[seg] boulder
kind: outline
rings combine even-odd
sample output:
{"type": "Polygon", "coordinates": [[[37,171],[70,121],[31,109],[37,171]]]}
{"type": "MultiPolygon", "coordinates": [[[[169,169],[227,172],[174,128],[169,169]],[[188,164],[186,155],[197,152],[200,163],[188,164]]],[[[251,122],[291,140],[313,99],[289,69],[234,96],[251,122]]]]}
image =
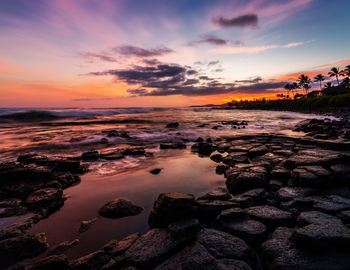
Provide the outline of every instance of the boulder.
{"type": "Polygon", "coordinates": [[[150,173],[156,175],[160,173],[162,169],[160,168],[156,168],[151,170],[150,169],[150,173]]]}
{"type": "Polygon", "coordinates": [[[86,231],[91,228],[91,227],[97,220],[97,218],[93,218],[89,220],[85,220],[81,221],[80,220],[79,233],[82,233],[86,231]]]}
{"type": "Polygon", "coordinates": [[[121,240],[112,240],[102,247],[102,251],[103,250],[109,255],[114,256],[118,256],[124,253],[127,249],[131,247],[131,246],[140,236],[137,232],[126,237],[121,240]]]}
{"type": "Polygon", "coordinates": [[[296,187],[283,187],[279,189],[276,194],[278,199],[281,201],[288,201],[292,200],[296,198],[304,197],[312,195],[315,193],[315,190],[311,189],[312,188],[296,187]]]}
{"type": "Polygon", "coordinates": [[[71,261],[70,264],[73,269],[80,270],[86,270],[100,269],[109,262],[109,257],[103,250],[99,250],[84,256],[71,261]]]}
{"type": "Polygon", "coordinates": [[[161,143],[160,145],[160,149],[186,149],[186,145],[182,143],[161,143]]]}
{"type": "Polygon", "coordinates": [[[50,212],[55,210],[59,208],[63,205],[64,200],[63,195],[63,191],[59,189],[49,188],[44,188],[36,191],[29,195],[25,202],[28,207],[38,210],[39,209],[46,209],[50,212]]]}
{"type": "Polygon", "coordinates": [[[177,122],[171,122],[173,123],[168,123],[166,126],[166,128],[178,128],[179,127],[179,123],[177,122]]]}
{"type": "Polygon", "coordinates": [[[261,188],[265,187],[266,183],[265,179],[265,175],[264,173],[256,172],[242,172],[236,176],[234,175],[228,175],[226,183],[228,190],[232,193],[238,193],[257,188],[261,188]]]}
{"type": "Polygon", "coordinates": [[[154,203],[153,209],[150,214],[148,222],[151,227],[165,227],[171,223],[177,221],[194,217],[196,216],[196,209],[194,206],[194,196],[190,194],[186,194],[174,192],[164,193],[160,194],[158,198],[154,203]]]}
{"type": "Polygon", "coordinates": [[[140,206],[136,205],[132,202],[129,200],[122,198],[117,198],[108,202],[99,209],[99,214],[104,217],[113,218],[119,218],[129,216],[134,216],[140,214],[143,210],[144,209],[140,206]]]}
{"type": "Polygon", "coordinates": [[[54,256],[49,256],[36,261],[26,268],[26,270],[67,270],[71,269],[71,268],[68,261],[66,256],[64,255],[52,255],[54,256]]]}
{"type": "Polygon", "coordinates": [[[98,151],[91,151],[87,152],[83,152],[81,157],[83,161],[93,161],[98,160],[100,156],[98,151]]]}
{"type": "Polygon", "coordinates": [[[80,243],[80,241],[79,239],[75,239],[71,241],[66,241],[62,242],[59,244],[53,247],[48,250],[48,255],[58,255],[63,253],[67,250],[74,247],[80,243]]]}
{"type": "Polygon", "coordinates": [[[281,210],[273,206],[256,206],[248,208],[247,209],[247,214],[253,219],[260,221],[269,227],[276,228],[274,227],[283,226],[288,226],[286,227],[292,226],[295,224],[295,220],[291,213],[286,211],[281,210]]]}
{"type": "Polygon", "coordinates": [[[210,155],[213,151],[214,150],[212,146],[212,144],[204,142],[199,142],[198,145],[198,153],[205,156],[210,156],[210,155]]]}
{"type": "Polygon", "coordinates": [[[213,154],[215,155],[211,155],[210,158],[212,160],[215,162],[220,163],[223,158],[221,154],[213,154]]]}

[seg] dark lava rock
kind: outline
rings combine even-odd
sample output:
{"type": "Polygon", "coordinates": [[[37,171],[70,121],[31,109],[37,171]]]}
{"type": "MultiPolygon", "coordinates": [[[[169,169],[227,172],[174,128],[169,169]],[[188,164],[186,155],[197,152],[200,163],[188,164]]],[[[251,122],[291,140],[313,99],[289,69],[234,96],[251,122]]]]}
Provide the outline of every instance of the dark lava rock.
{"type": "Polygon", "coordinates": [[[215,162],[217,162],[217,163],[221,161],[223,157],[222,156],[221,154],[213,154],[215,155],[211,155],[210,158],[212,160],[215,162]]]}
{"type": "Polygon", "coordinates": [[[203,142],[199,142],[198,145],[198,153],[202,155],[209,156],[213,152],[213,148],[211,144],[209,143],[203,142]]]}
{"type": "Polygon", "coordinates": [[[290,175],[290,171],[282,167],[275,167],[271,172],[271,178],[274,179],[281,181],[285,181],[289,179],[291,174],[290,175]]]}
{"type": "Polygon", "coordinates": [[[199,137],[194,141],[197,142],[203,142],[205,140],[201,137],[199,137]]]}
{"type": "MultiPolygon", "coordinates": [[[[143,156],[147,154],[144,148],[142,147],[131,147],[124,149],[122,152],[123,155],[136,156],[143,156]]],[[[149,152],[148,154],[150,154],[149,152]]]]}
{"type": "Polygon", "coordinates": [[[240,237],[246,241],[250,244],[256,246],[263,241],[267,239],[268,232],[266,226],[262,223],[258,221],[250,219],[249,218],[245,211],[239,208],[233,208],[222,211],[218,217],[218,221],[221,227],[226,231],[236,236],[240,237]]]}
{"type": "Polygon", "coordinates": [[[104,151],[100,153],[100,158],[102,158],[108,160],[115,160],[124,158],[124,153],[123,155],[122,151],[114,150],[110,150],[108,151],[104,151]]]}
{"type": "Polygon", "coordinates": [[[198,220],[196,219],[190,219],[186,220],[183,220],[179,221],[169,224],[168,229],[170,233],[176,237],[186,237],[195,235],[197,232],[201,230],[201,226],[198,220]]]}
{"type": "Polygon", "coordinates": [[[281,210],[273,206],[255,206],[247,209],[247,212],[249,216],[253,219],[255,219],[262,222],[269,227],[288,226],[286,227],[292,226],[296,223],[291,213],[286,211],[281,210]]]}
{"type": "Polygon", "coordinates": [[[103,206],[100,208],[99,213],[102,216],[110,218],[119,218],[128,216],[132,216],[140,214],[143,210],[143,208],[126,199],[121,198],[117,198],[113,200],[108,202],[103,206]]]}
{"type": "Polygon", "coordinates": [[[302,167],[298,167],[292,171],[293,184],[298,186],[309,187],[313,187],[317,188],[322,187],[326,185],[330,185],[332,181],[329,181],[330,176],[330,172],[322,167],[320,166],[304,166],[302,167]]]}
{"type": "Polygon", "coordinates": [[[198,198],[198,200],[220,200],[224,201],[228,200],[233,197],[232,196],[228,191],[227,189],[223,188],[218,188],[198,198]]]}
{"type": "Polygon", "coordinates": [[[196,210],[194,206],[194,196],[190,194],[186,194],[174,192],[169,193],[164,193],[160,194],[158,198],[154,203],[153,209],[150,214],[148,222],[151,227],[165,227],[169,224],[176,221],[191,218],[196,215],[196,210]]]}
{"type": "Polygon", "coordinates": [[[43,208],[48,210],[49,211],[53,211],[62,206],[64,201],[63,196],[63,191],[59,189],[47,188],[43,188],[45,189],[40,189],[36,191],[29,195],[25,202],[28,207],[35,209],[41,209],[43,208]]]}
{"type": "Polygon", "coordinates": [[[350,268],[350,258],[348,255],[348,250],[343,251],[330,248],[319,250],[311,250],[297,247],[294,242],[290,240],[290,238],[293,232],[289,229],[280,230],[280,228],[277,228],[280,232],[272,234],[272,239],[268,240],[261,245],[261,254],[260,258],[265,269],[271,269],[275,270],[279,269],[292,270],[298,269],[309,270],[344,270],[350,268]]]}
{"type": "Polygon", "coordinates": [[[279,189],[276,194],[278,199],[282,201],[288,201],[292,200],[296,198],[309,196],[314,194],[315,192],[316,191],[310,188],[296,187],[283,187],[279,189]]]}
{"type": "Polygon", "coordinates": [[[137,239],[125,253],[125,257],[128,263],[135,266],[140,269],[151,269],[165,259],[173,254],[187,243],[193,239],[195,235],[184,237],[175,237],[166,229],[152,229],[137,239]]]}
{"type": "Polygon", "coordinates": [[[162,169],[158,168],[154,169],[153,169],[149,172],[152,174],[156,175],[160,173],[162,169]]]}
{"type": "Polygon", "coordinates": [[[98,160],[100,156],[98,151],[90,151],[88,152],[84,152],[82,155],[82,160],[87,161],[91,161],[98,160]]]}
{"type": "Polygon", "coordinates": [[[218,165],[216,168],[216,173],[220,175],[225,173],[228,168],[229,170],[229,166],[225,165],[218,165]]]}
{"type": "Polygon", "coordinates": [[[172,122],[174,123],[170,123],[166,125],[166,128],[178,128],[179,127],[179,123],[177,122],[172,122]]]}
{"type": "Polygon", "coordinates": [[[160,149],[186,149],[186,145],[182,143],[161,143],[160,145],[160,149]]]}
{"type": "Polygon", "coordinates": [[[17,262],[26,258],[30,258],[40,254],[48,248],[48,244],[46,241],[46,237],[44,233],[34,235],[24,234],[19,235],[15,237],[5,239],[0,242],[0,257],[1,265],[5,267],[17,262]]]}
{"type": "Polygon", "coordinates": [[[334,224],[336,223],[341,224],[341,220],[338,218],[318,211],[309,211],[305,212],[302,212],[298,217],[297,222],[300,227],[312,224],[319,225],[329,225],[334,224]]]}
{"type": "Polygon", "coordinates": [[[336,215],[346,224],[350,224],[350,210],[347,210],[345,211],[340,212],[336,215]]]}
{"type": "Polygon", "coordinates": [[[268,148],[264,145],[262,146],[255,147],[250,149],[248,153],[248,156],[251,158],[258,156],[261,156],[267,153],[268,152],[268,148]]]}
{"type": "Polygon", "coordinates": [[[117,256],[123,254],[127,249],[131,247],[131,246],[140,236],[137,232],[126,237],[121,240],[112,240],[102,247],[102,251],[103,250],[109,255],[113,256],[117,256]]]}
{"type": "Polygon", "coordinates": [[[66,270],[71,269],[71,268],[68,261],[66,256],[64,255],[54,255],[52,256],[46,257],[35,262],[25,269],[28,270],[66,270]]]}
{"type": "Polygon", "coordinates": [[[198,213],[201,220],[208,221],[215,218],[221,211],[226,209],[239,206],[236,202],[231,201],[213,200],[205,200],[199,199],[201,200],[196,200],[196,204],[198,209],[198,213]]]}
{"type": "Polygon", "coordinates": [[[101,267],[108,263],[109,259],[109,258],[106,253],[102,250],[99,250],[79,258],[72,261],[71,262],[70,264],[73,269],[80,270],[85,270],[101,269],[101,267]]]}
{"type": "Polygon", "coordinates": [[[75,239],[71,241],[65,241],[53,247],[48,250],[48,255],[56,255],[64,253],[67,250],[71,248],[72,248],[80,243],[80,241],[79,239],[75,239]]]}
{"type": "Polygon", "coordinates": [[[86,231],[91,228],[91,227],[97,220],[97,218],[93,218],[89,220],[85,220],[81,221],[80,220],[79,233],[82,233],[86,231]]]}
{"type": "Polygon", "coordinates": [[[246,191],[252,189],[265,187],[266,183],[265,179],[265,175],[264,173],[256,172],[242,172],[236,176],[234,175],[228,175],[226,183],[228,190],[232,193],[238,193],[246,191]]]}

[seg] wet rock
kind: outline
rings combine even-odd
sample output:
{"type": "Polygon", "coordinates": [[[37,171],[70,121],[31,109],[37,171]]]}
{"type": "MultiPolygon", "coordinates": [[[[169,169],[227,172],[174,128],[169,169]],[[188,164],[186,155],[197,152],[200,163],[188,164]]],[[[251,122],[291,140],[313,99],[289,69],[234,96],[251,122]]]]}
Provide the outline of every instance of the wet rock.
{"type": "Polygon", "coordinates": [[[276,227],[281,226],[285,226],[289,227],[294,225],[295,221],[291,213],[286,211],[281,210],[273,206],[255,206],[247,209],[247,213],[251,218],[262,222],[269,227],[275,228],[276,227]]]}
{"type": "Polygon", "coordinates": [[[341,224],[341,220],[339,218],[317,211],[308,211],[306,212],[302,212],[298,217],[297,221],[298,225],[302,227],[308,225],[312,224],[319,225],[329,225],[337,223],[341,224]]]}
{"type": "Polygon", "coordinates": [[[289,170],[286,169],[282,167],[275,167],[271,172],[271,178],[281,181],[285,181],[289,179],[291,175],[289,170]]]}
{"type": "Polygon", "coordinates": [[[210,155],[210,159],[214,161],[214,162],[218,162],[217,163],[221,161],[223,157],[222,156],[221,154],[215,154],[211,156],[210,155]]]}
{"type": "Polygon", "coordinates": [[[66,188],[78,183],[81,181],[80,177],[76,175],[72,175],[71,173],[63,173],[65,174],[61,174],[57,177],[57,181],[62,185],[62,188],[66,188]]]}
{"type": "Polygon", "coordinates": [[[203,142],[205,140],[201,137],[199,137],[194,141],[197,142],[203,142]]]}
{"type": "Polygon", "coordinates": [[[110,150],[108,151],[104,151],[100,153],[100,158],[102,158],[108,160],[116,160],[124,158],[124,153],[123,155],[122,151],[118,150],[110,150]]]}
{"type": "Polygon", "coordinates": [[[213,200],[203,200],[201,199],[196,201],[196,204],[198,208],[198,213],[201,220],[205,221],[209,221],[212,219],[216,218],[217,215],[223,210],[230,208],[240,206],[235,202],[231,201],[213,200]]]}
{"type": "MultiPolygon", "coordinates": [[[[123,155],[136,156],[143,156],[147,154],[144,148],[142,147],[131,147],[124,149],[122,152],[123,155]]],[[[150,154],[149,152],[148,154],[150,154]]]]}
{"type": "Polygon", "coordinates": [[[329,171],[320,166],[305,166],[301,167],[298,167],[292,171],[293,184],[298,186],[319,188],[331,183],[331,181],[329,181],[330,173],[329,171]]]}
{"type": "Polygon", "coordinates": [[[71,262],[70,266],[71,264],[72,269],[80,270],[88,270],[99,269],[107,263],[108,263],[109,259],[109,258],[106,253],[102,250],[99,250],[79,258],[72,261],[71,262]]]}
{"type": "Polygon", "coordinates": [[[103,206],[99,209],[99,214],[104,217],[113,218],[119,218],[128,216],[132,216],[140,214],[143,210],[143,208],[126,199],[122,198],[117,198],[108,202],[103,206]]]}
{"type": "Polygon", "coordinates": [[[224,201],[228,200],[233,197],[232,196],[228,191],[227,189],[223,188],[218,188],[198,198],[198,200],[220,200],[224,201]]]}
{"type": "Polygon", "coordinates": [[[10,238],[5,239],[0,242],[0,259],[2,266],[8,266],[14,263],[24,259],[33,257],[40,254],[48,248],[48,244],[46,240],[46,237],[44,233],[40,233],[35,235],[23,234],[10,238]]]}
{"type": "Polygon", "coordinates": [[[168,124],[167,123],[166,128],[178,128],[179,127],[179,123],[177,122],[173,122],[168,124]]]}
{"type": "Polygon", "coordinates": [[[160,145],[160,149],[186,149],[186,145],[182,143],[161,143],[160,145]]]}
{"type": "Polygon", "coordinates": [[[216,168],[216,173],[220,175],[225,173],[228,168],[229,170],[229,166],[225,165],[218,165],[216,168]]]}
{"type": "Polygon", "coordinates": [[[82,155],[82,160],[85,161],[93,161],[98,160],[100,156],[98,151],[90,151],[88,152],[84,152],[82,155]]]}
{"type": "Polygon", "coordinates": [[[59,189],[47,188],[43,188],[45,189],[40,189],[34,192],[27,198],[25,202],[28,207],[35,209],[42,209],[42,208],[46,209],[50,212],[55,210],[61,207],[62,206],[64,201],[63,196],[63,191],[59,189]]]}
{"type": "Polygon", "coordinates": [[[269,152],[261,156],[253,158],[252,161],[252,162],[256,163],[261,162],[267,162],[273,165],[279,164],[280,163],[285,160],[285,157],[278,155],[274,153],[269,152]]]}
{"type": "Polygon", "coordinates": [[[268,152],[268,148],[264,145],[262,146],[255,147],[250,149],[248,153],[248,156],[251,158],[258,156],[261,156],[267,153],[268,152]]]}
{"type": "Polygon", "coordinates": [[[118,256],[124,253],[127,249],[131,247],[131,246],[140,236],[137,232],[126,237],[119,241],[117,240],[112,240],[109,242],[104,246],[101,248],[109,255],[114,256],[118,256]]]}
{"type": "Polygon", "coordinates": [[[317,210],[327,213],[335,213],[346,210],[350,209],[350,203],[349,199],[346,199],[340,196],[332,195],[328,196],[316,196],[310,197],[314,202],[314,209],[317,210]]]}
{"type": "Polygon", "coordinates": [[[281,202],[280,207],[283,211],[284,210],[288,211],[294,214],[297,214],[301,212],[313,210],[314,202],[313,200],[309,198],[300,197],[289,201],[283,202],[281,202]]]}
{"type": "Polygon", "coordinates": [[[198,220],[196,219],[190,219],[186,220],[183,220],[179,221],[169,224],[168,229],[170,233],[176,237],[187,237],[193,235],[195,235],[201,228],[201,226],[198,220]]]}
{"type": "Polygon", "coordinates": [[[274,180],[270,180],[268,184],[269,190],[273,192],[277,192],[280,188],[284,187],[285,185],[282,181],[276,180],[272,179],[274,180]]]}
{"type": "Polygon", "coordinates": [[[158,264],[165,259],[172,255],[187,243],[193,239],[196,236],[194,235],[186,237],[175,237],[166,229],[152,229],[137,239],[125,253],[125,257],[130,265],[133,265],[141,269],[150,269],[158,264]]]}
{"type": "Polygon", "coordinates": [[[191,218],[196,216],[196,210],[194,206],[194,196],[190,194],[186,194],[174,192],[170,193],[164,193],[160,194],[158,198],[154,203],[153,209],[150,214],[148,222],[151,227],[165,227],[169,224],[176,221],[191,218]]]}
{"type": "Polygon", "coordinates": [[[250,219],[249,218],[245,211],[239,208],[233,208],[222,211],[218,217],[218,221],[221,227],[226,231],[245,240],[250,244],[256,246],[263,241],[267,239],[268,232],[266,226],[262,223],[258,221],[250,219]]]}
{"type": "Polygon", "coordinates": [[[210,156],[210,155],[213,151],[214,150],[211,144],[209,143],[203,142],[199,142],[198,145],[198,153],[202,155],[209,156],[210,156]]]}
{"type": "Polygon", "coordinates": [[[237,259],[245,261],[251,265],[255,265],[255,258],[253,250],[241,239],[224,232],[212,229],[202,229],[197,235],[197,241],[202,245],[208,250],[210,254],[216,258],[226,258],[237,259]]]}
{"type": "Polygon", "coordinates": [[[254,172],[242,172],[236,176],[234,175],[228,175],[226,183],[228,190],[232,193],[238,193],[257,188],[261,188],[265,187],[266,184],[265,179],[265,175],[264,173],[254,172]]]}
{"type": "Polygon", "coordinates": [[[150,170],[150,173],[156,175],[160,173],[162,169],[161,168],[158,168],[150,170]]]}
{"type": "Polygon", "coordinates": [[[47,257],[46,257],[35,262],[25,269],[28,270],[66,270],[71,269],[71,268],[68,261],[66,256],[64,255],[55,255],[47,257]]]}
{"type": "Polygon", "coordinates": [[[330,168],[334,173],[335,174],[335,178],[339,181],[342,181],[349,186],[350,186],[349,179],[350,181],[350,166],[346,164],[334,164],[336,165],[332,165],[330,168]]]}
{"type": "Polygon", "coordinates": [[[348,269],[350,266],[350,259],[348,255],[348,251],[335,250],[330,248],[315,250],[310,250],[297,247],[290,239],[292,232],[287,230],[277,233],[278,234],[273,233],[273,238],[261,244],[261,258],[263,266],[267,269],[282,269],[291,270],[295,269],[312,270],[316,269],[320,270],[339,269],[348,269]]]}
{"type": "Polygon", "coordinates": [[[80,241],[79,239],[75,239],[71,241],[65,241],[55,246],[48,250],[48,255],[56,255],[64,253],[67,250],[74,247],[80,243],[80,241]]]}
{"type": "Polygon", "coordinates": [[[276,194],[278,199],[281,201],[288,201],[292,200],[296,198],[309,196],[314,194],[315,192],[316,191],[310,188],[296,187],[283,187],[279,189],[276,194]]]}
{"type": "Polygon", "coordinates": [[[93,218],[89,220],[85,220],[81,221],[80,220],[79,233],[82,233],[90,229],[93,224],[97,221],[97,218],[93,218]]]}

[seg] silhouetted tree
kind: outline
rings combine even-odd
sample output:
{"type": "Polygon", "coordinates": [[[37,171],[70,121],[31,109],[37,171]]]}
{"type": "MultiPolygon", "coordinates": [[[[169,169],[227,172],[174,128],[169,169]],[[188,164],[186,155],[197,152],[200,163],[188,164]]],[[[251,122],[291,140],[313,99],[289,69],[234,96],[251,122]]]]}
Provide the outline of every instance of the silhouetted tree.
{"type": "Polygon", "coordinates": [[[325,89],[332,88],[333,86],[331,82],[327,82],[324,86],[325,89]]]}
{"type": "Polygon", "coordinates": [[[344,78],[344,79],[341,84],[341,86],[345,87],[346,88],[350,88],[350,78],[348,77],[344,78]]]}
{"type": "Polygon", "coordinates": [[[307,94],[307,91],[311,88],[310,83],[311,85],[311,80],[307,75],[301,74],[297,81],[299,85],[300,88],[304,89],[305,94],[307,94]]]}
{"type": "Polygon", "coordinates": [[[324,81],[326,78],[321,74],[319,74],[314,77],[314,82],[319,82],[320,86],[320,91],[322,87],[321,85],[322,81],[324,81]]]}
{"type": "Polygon", "coordinates": [[[342,76],[343,76],[342,70],[341,72],[340,69],[336,67],[334,67],[332,68],[331,69],[329,73],[328,71],[328,75],[331,77],[336,77],[336,79],[339,86],[339,77],[342,76]]]}
{"type": "Polygon", "coordinates": [[[350,77],[350,65],[347,65],[342,72],[344,76],[349,77],[350,77]]]}

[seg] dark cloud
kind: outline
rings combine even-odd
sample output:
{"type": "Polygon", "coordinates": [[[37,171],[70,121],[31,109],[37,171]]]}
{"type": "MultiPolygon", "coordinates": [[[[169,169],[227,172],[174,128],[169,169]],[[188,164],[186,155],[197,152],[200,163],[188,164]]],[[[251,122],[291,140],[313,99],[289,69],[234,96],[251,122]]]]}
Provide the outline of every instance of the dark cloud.
{"type": "Polygon", "coordinates": [[[221,72],[225,71],[221,68],[217,68],[219,69],[215,69],[214,72],[221,72]]]}
{"type": "Polygon", "coordinates": [[[208,63],[208,66],[210,66],[218,64],[220,61],[212,61],[208,63]]]}
{"type": "Polygon", "coordinates": [[[201,36],[201,39],[196,41],[191,42],[186,45],[190,46],[194,46],[207,43],[207,44],[216,45],[226,45],[230,42],[229,41],[224,39],[218,38],[214,36],[204,35],[205,36],[201,36]]]}
{"type": "Polygon", "coordinates": [[[131,93],[129,94],[138,95],[143,95],[147,93],[148,91],[145,89],[142,88],[138,89],[128,89],[127,92],[131,93]]]}
{"type": "Polygon", "coordinates": [[[245,44],[246,43],[240,40],[234,40],[236,41],[231,41],[232,46],[233,45],[240,46],[244,46],[245,44]]]}
{"type": "Polygon", "coordinates": [[[105,54],[97,53],[86,52],[82,52],[78,54],[80,55],[79,56],[84,58],[90,62],[94,62],[94,60],[97,60],[109,62],[117,62],[117,60],[115,58],[105,54]]]}
{"type": "Polygon", "coordinates": [[[147,65],[153,66],[163,64],[157,59],[143,59],[142,62],[147,65]]]}
{"type": "Polygon", "coordinates": [[[263,80],[262,79],[259,75],[258,77],[252,78],[250,78],[246,80],[237,80],[234,82],[239,83],[257,83],[263,80]]]}
{"type": "Polygon", "coordinates": [[[186,74],[189,75],[194,75],[198,74],[198,71],[191,69],[189,70],[187,70],[186,74]]]}
{"type": "Polygon", "coordinates": [[[258,16],[255,14],[246,14],[240,16],[229,19],[222,17],[217,18],[213,19],[214,22],[222,27],[242,27],[253,26],[257,26],[258,22],[258,16]]]}
{"type": "Polygon", "coordinates": [[[139,47],[128,45],[123,45],[125,46],[120,46],[113,49],[115,51],[122,55],[128,56],[143,57],[150,57],[161,56],[170,53],[174,52],[173,50],[164,46],[163,46],[156,48],[150,49],[146,49],[139,47]]]}

